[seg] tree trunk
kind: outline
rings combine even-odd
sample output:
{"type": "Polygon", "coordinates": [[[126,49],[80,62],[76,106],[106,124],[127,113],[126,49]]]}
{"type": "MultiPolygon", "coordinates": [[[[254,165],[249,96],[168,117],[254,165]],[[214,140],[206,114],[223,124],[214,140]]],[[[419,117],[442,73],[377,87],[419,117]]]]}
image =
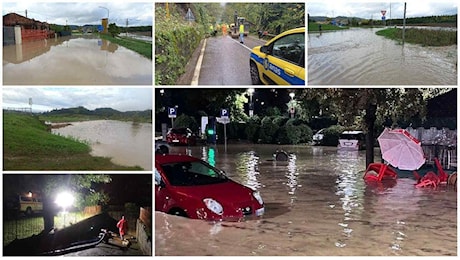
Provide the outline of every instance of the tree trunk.
{"type": "Polygon", "coordinates": [[[369,104],[366,109],[365,121],[366,127],[367,125],[366,144],[366,168],[372,163],[374,162],[374,127],[376,119],[376,115],[377,105],[375,104],[369,104]]]}
{"type": "Polygon", "coordinates": [[[54,219],[55,213],[56,207],[55,209],[54,202],[49,197],[45,197],[43,201],[43,210],[44,226],[44,230],[45,232],[49,232],[53,227],[54,229],[54,219]]]}

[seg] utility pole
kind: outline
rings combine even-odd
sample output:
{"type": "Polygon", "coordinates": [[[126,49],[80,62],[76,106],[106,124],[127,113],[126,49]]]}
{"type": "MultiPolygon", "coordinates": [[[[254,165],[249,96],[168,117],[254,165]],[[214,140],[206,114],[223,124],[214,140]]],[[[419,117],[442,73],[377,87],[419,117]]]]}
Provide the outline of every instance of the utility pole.
{"type": "Polygon", "coordinates": [[[128,17],[126,20],[126,37],[128,37],[128,17]]]}
{"type": "Polygon", "coordinates": [[[404,11],[403,26],[403,30],[402,34],[403,44],[404,46],[405,40],[405,33],[406,17],[406,1],[404,4],[404,11]]]}

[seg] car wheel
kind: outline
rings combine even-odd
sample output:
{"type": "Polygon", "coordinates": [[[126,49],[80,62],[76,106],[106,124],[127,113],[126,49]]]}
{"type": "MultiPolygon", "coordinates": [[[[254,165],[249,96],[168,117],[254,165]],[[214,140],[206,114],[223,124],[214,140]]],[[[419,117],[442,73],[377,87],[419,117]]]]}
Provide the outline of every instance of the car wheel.
{"type": "Polygon", "coordinates": [[[257,65],[253,62],[251,62],[250,65],[250,70],[251,80],[253,85],[261,85],[261,83],[262,83],[260,79],[258,70],[257,65]]]}

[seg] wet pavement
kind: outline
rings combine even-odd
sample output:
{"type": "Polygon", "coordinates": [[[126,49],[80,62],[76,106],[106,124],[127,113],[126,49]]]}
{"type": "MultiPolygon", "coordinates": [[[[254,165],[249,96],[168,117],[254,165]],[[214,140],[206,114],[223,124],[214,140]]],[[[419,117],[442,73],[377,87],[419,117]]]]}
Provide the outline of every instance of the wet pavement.
{"type": "Polygon", "coordinates": [[[229,36],[217,35],[219,36],[207,38],[205,52],[203,60],[198,85],[252,85],[249,69],[249,59],[252,47],[264,44],[264,41],[259,40],[252,37],[245,37],[245,43],[244,45],[229,36]]]}
{"type": "Polygon", "coordinates": [[[3,46],[3,85],[9,85],[131,85],[152,85],[152,61],[129,49],[93,36],[64,37],[33,42],[20,45],[3,46]]]}
{"type": "MultiPolygon", "coordinates": [[[[173,147],[170,152],[186,154],[201,158],[221,169],[231,178],[245,185],[258,189],[265,203],[265,215],[259,219],[236,222],[209,222],[168,215],[159,212],[155,212],[155,255],[180,256],[186,255],[201,256],[205,255],[220,256],[406,256],[428,256],[457,255],[457,191],[446,186],[435,189],[417,189],[413,178],[400,178],[393,182],[386,182],[375,185],[367,185],[362,178],[365,167],[365,151],[341,152],[334,147],[255,145],[231,145],[227,146],[227,151],[220,145],[213,147],[173,147]],[[287,162],[273,162],[273,153],[278,149],[283,149],[290,154],[287,162]]],[[[379,150],[376,149],[375,162],[380,160],[379,150]]]]}

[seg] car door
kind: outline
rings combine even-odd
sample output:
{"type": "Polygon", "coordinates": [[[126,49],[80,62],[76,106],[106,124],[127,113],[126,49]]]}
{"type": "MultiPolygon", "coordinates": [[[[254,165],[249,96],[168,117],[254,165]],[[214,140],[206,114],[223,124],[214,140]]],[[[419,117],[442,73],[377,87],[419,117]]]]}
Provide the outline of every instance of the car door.
{"type": "Polygon", "coordinates": [[[263,74],[264,80],[270,84],[283,85],[305,85],[305,71],[304,67],[305,61],[304,51],[305,43],[305,33],[294,33],[278,39],[270,44],[267,49],[268,51],[268,55],[266,55],[263,63],[264,67],[263,74]]]}
{"type": "Polygon", "coordinates": [[[155,167],[155,211],[167,212],[168,202],[169,198],[168,189],[166,188],[164,183],[158,170],[155,167]]]}

